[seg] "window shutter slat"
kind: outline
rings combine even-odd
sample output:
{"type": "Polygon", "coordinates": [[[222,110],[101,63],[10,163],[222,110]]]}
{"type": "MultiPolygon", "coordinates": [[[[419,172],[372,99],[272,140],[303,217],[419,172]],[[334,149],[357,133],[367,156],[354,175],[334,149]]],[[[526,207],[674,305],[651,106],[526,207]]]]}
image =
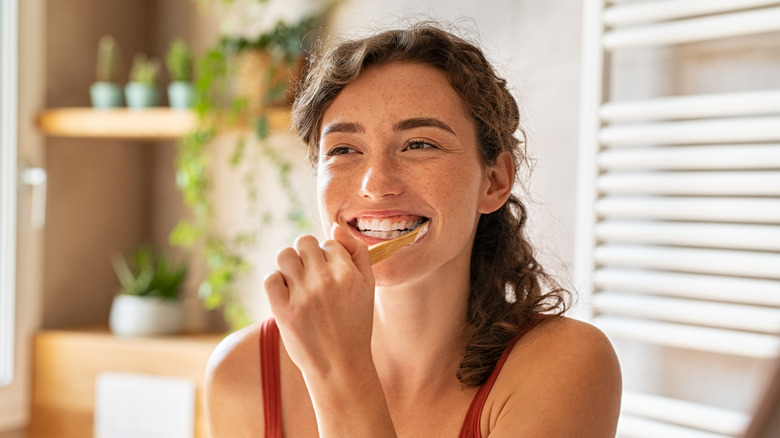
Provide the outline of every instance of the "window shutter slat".
{"type": "Polygon", "coordinates": [[[692,300],[640,295],[608,290],[595,295],[592,304],[596,311],[602,313],[663,321],[728,329],[759,332],[771,334],[780,334],[780,309],[725,303],[705,302],[692,300]]]}
{"type": "Polygon", "coordinates": [[[622,339],[645,342],[660,346],[685,349],[719,354],[734,355],[743,357],[759,359],[774,359],[780,352],[780,339],[774,335],[761,334],[664,322],[652,321],[619,316],[597,316],[595,321],[607,334],[618,339],[622,339]]]}
{"type": "Polygon", "coordinates": [[[639,221],[617,221],[613,220],[600,222],[596,228],[596,237],[605,243],[649,244],[736,249],[744,249],[766,251],[780,251],[780,225],[752,225],[730,224],[686,223],[639,221]]]}
{"type": "Polygon", "coordinates": [[[674,44],[707,40],[712,39],[749,35],[780,30],[780,8],[766,8],[757,11],[737,12],[711,17],[686,19],[673,22],[657,23],[623,29],[618,29],[606,32],[603,39],[604,48],[611,49],[650,45],[674,44]]]}
{"type": "Polygon", "coordinates": [[[617,438],[656,438],[663,437],[686,438],[728,438],[730,436],[697,430],[675,425],[669,423],[656,421],[630,415],[622,415],[618,427],[618,431],[617,438]]]}
{"type": "Polygon", "coordinates": [[[780,307],[780,281],[735,277],[726,277],[718,275],[709,275],[655,271],[646,269],[625,269],[610,267],[597,270],[594,274],[594,285],[600,290],[619,290],[630,292],[670,296],[693,299],[710,300],[775,307],[780,307]]]}
{"type": "Polygon", "coordinates": [[[625,391],[621,407],[622,412],[631,415],[637,415],[651,419],[663,421],[705,431],[733,436],[739,434],[746,426],[750,417],[745,413],[682,400],[631,391],[625,391]]]}
{"type": "Polygon", "coordinates": [[[600,245],[593,254],[598,265],[608,266],[656,269],[683,272],[704,273],[772,279],[780,279],[780,253],[766,253],[743,251],[658,247],[631,245],[600,245]]]}
{"type": "Polygon", "coordinates": [[[605,196],[597,201],[595,208],[598,215],[606,219],[643,219],[697,221],[731,222],[740,223],[769,223],[780,224],[780,199],[772,198],[759,198],[711,197],[707,198],[695,197],[678,198],[646,196],[605,196]]]}
{"type": "MultiPolygon", "coordinates": [[[[738,2],[731,0],[657,0],[649,3],[630,3],[609,8],[605,13],[603,19],[605,24],[615,27],[647,22],[661,21],[684,18],[700,15],[734,11],[752,7],[771,5],[775,4],[776,0],[742,0],[738,2]]],[[[619,3],[617,0],[612,3],[619,3]]]]}
{"type": "Polygon", "coordinates": [[[599,155],[599,168],[605,171],[645,170],[716,170],[727,169],[731,170],[750,169],[780,169],[780,144],[767,144],[763,145],[738,145],[638,148],[606,150],[599,155]]]}
{"type": "Polygon", "coordinates": [[[772,142],[780,139],[780,117],[753,117],[749,118],[719,119],[689,121],[655,122],[614,125],[607,126],[601,129],[599,139],[603,145],[616,147],[623,146],[666,144],[705,144],[755,142],[772,142]]]}
{"type": "Polygon", "coordinates": [[[702,195],[723,196],[780,196],[780,171],[728,172],[716,172],[623,172],[607,173],[597,179],[597,186],[600,192],[605,195],[625,195],[629,194],[668,195],[682,196],[687,195],[698,196],[702,195]]]}
{"type": "Polygon", "coordinates": [[[639,121],[728,117],[751,115],[770,114],[780,112],[780,90],[763,90],[758,92],[754,91],[744,92],[658,97],[653,99],[621,102],[609,102],[601,106],[600,115],[602,120],[610,123],[639,121]]]}

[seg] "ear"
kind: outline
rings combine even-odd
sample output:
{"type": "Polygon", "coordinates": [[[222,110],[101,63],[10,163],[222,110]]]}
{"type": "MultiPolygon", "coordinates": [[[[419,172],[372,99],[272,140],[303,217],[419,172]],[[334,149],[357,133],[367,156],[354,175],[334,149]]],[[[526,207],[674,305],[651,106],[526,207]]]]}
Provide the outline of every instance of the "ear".
{"type": "Polygon", "coordinates": [[[487,167],[485,177],[485,185],[479,205],[479,213],[488,214],[498,210],[506,201],[510,195],[512,190],[515,175],[514,166],[514,160],[512,156],[509,152],[505,151],[498,156],[494,165],[487,167]]]}

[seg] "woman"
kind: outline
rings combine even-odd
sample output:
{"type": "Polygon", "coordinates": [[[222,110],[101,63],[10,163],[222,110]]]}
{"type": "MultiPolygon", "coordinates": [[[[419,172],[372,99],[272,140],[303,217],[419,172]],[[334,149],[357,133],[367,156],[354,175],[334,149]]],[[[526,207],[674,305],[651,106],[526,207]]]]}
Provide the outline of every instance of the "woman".
{"type": "Polygon", "coordinates": [[[231,335],[215,350],[208,368],[206,394],[208,419],[214,437],[288,437],[612,437],[615,433],[621,390],[620,370],[612,348],[602,333],[590,325],[564,317],[566,293],[539,266],[524,233],[525,207],[511,192],[519,166],[527,159],[518,137],[519,113],[515,99],[476,46],[435,26],[424,24],[341,44],[316,60],[297,96],[293,116],[294,125],[307,146],[316,169],[321,220],[332,238],[323,242],[306,235],[278,254],[278,270],[266,276],[265,289],[275,318],[231,335]],[[427,220],[429,229],[421,239],[372,267],[367,247],[404,232],[427,220]]]}

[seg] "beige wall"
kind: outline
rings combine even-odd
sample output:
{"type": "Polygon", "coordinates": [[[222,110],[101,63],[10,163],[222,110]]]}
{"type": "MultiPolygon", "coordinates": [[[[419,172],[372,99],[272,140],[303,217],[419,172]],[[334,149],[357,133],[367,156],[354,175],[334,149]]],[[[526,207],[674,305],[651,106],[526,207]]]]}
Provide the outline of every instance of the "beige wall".
{"type": "MultiPolygon", "coordinates": [[[[118,285],[109,261],[113,255],[126,253],[141,241],[166,246],[169,232],[185,212],[175,182],[173,169],[175,142],[140,142],[117,140],[66,139],[48,138],[46,144],[49,181],[47,225],[45,235],[43,327],[48,328],[106,324],[111,299],[118,285]]],[[[120,80],[125,82],[133,54],[140,51],[150,56],[162,57],[173,37],[181,36],[192,42],[200,54],[213,39],[216,26],[196,13],[193,2],[186,0],[105,2],[100,0],[76,0],[65,2],[53,0],[45,3],[46,77],[45,106],[49,108],[65,106],[89,106],[88,88],[94,77],[97,41],[104,33],[114,36],[120,48],[120,80]]],[[[163,88],[168,81],[164,68],[160,80],[161,105],[168,104],[163,88]]]]}

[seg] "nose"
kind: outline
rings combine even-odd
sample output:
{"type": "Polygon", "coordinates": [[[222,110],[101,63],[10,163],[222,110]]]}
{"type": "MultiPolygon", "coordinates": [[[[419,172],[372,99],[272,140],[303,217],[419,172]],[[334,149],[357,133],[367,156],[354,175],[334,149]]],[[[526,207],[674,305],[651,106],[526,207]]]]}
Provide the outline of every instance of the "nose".
{"type": "Polygon", "coordinates": [[[404,186],[402,176],[396,164],[392,158],[386,157],[377,157],[371,159],[365,169],[361,183],[361,195],[368,198],[377,199],[402,194],[404,186]]]}

